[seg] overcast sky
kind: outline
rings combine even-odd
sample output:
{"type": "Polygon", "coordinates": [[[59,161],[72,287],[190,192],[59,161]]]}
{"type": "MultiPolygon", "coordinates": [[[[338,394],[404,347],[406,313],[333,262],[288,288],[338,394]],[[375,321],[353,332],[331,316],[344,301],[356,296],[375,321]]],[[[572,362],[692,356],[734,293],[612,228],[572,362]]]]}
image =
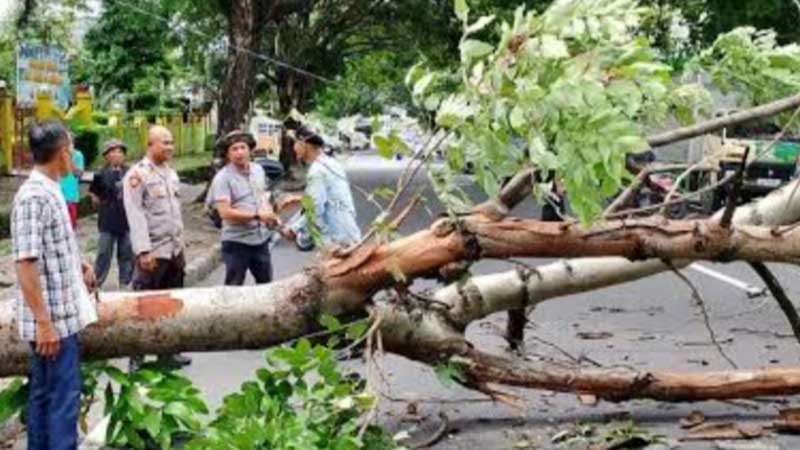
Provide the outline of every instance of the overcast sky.
{"type": "Polygon", "coordinates": [[[0,27],[4,26],[7,21],[11,19],[11,13],[12,7],[18,4],[18,0],[0,0],[0,27]]]}

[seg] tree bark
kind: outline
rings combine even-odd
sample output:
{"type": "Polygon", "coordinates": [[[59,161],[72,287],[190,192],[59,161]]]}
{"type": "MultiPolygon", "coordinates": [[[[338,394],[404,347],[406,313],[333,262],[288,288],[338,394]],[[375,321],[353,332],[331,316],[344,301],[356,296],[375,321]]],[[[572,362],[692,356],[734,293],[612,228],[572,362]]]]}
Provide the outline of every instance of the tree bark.
{"type": "MultiPolygon", "coordinates": [[[[461,286],[452,285],[439,291],[432,305],[444,305],[444,309],[410,308],[405,304],[368,301],[376,290],[396,283],[383,272],[396,273],[416,258],[423,267],[436,267],[422,252],[412,251],[414,238],[407,243],[397,246],[371,247],[367,253],[358,251],[343,259],[330,258],[317,267],[269,285],[176,290],[165,292],[103,294],[99,310],[101,322],[82,332],[84,358],[103,358],[127,356],[143,353],[173,353],[179,351],[214,351],[268,347],[317,330],[317,317],[322,311],[339,316],[365,314],[367,309],[383,318],[381,328],[387,348],[415,359],[432,362],[451,356],[442,350],[442,343],[463,341],[462,331],[468,324],[495,312],[528,306],[547,299],[633,280],[669,269],[661,260],[633,262],[623,258],[585,258],[548,264],[533,271],[515,271],[473,278],[461,286]]],[[[792,223],[800,219],[800,197],[788,204],[795,182],[756,203],[738,208],[733,221],[734,229],[745,229],[745,224],[755,222],[766,224],[792,223]]],[[[11,302],[4,302],[0,309],[0,376],[25,374],[28,347],[18,339],[11,302]]],[[[427,270],[409,270],[410,276],[425,275],[427,270]]],[[[624,247],[614,246],[616,252],[624,247]]]]}
{"type": "Polygon", "coordinates": [[[227,35],[229,43],[225,74],[220,96],[217,135],[222,136],[231,131],[243,126],[255,92],[255,78],[257,66],[256,56],[260,48],[262,32],[265,25],[264,20],[269,9],[270,0],[232,0],[225,12],[228,26],[227,35]]]}
{"type": "Polygon", "coordinates": [[[772,116],[800,107],[800,94],[772,102],[726,116],[706,121],[690,126],[654,135],[648,138],[648,144],[653,148],[670,144],[675,142],[693,138],[717,131],[737,124],[772,116]]]}
{"type": "Polygon", "coordinates": [[[292,109],[296,109],[301,112],[305,111],[306,104],[313,85],[313,80],[305,74],[280,66],[277,70],[277,91],[280,111],[285,115],[291,112],[292,109]]]}

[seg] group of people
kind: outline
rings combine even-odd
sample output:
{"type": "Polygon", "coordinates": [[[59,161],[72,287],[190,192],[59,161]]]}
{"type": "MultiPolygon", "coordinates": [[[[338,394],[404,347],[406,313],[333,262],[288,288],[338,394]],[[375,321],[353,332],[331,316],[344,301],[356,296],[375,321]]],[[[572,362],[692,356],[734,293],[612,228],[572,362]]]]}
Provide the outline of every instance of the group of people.
{"type": "MultiPolygon", "coordinates": [[[[29,132],[29,143],[35,167],[14,198],[11,220],[12,249],[17,271],[17,321],[21,339],[30,345],[30,392],[28,412],[29,449],[77,449],[77,422],[81,384],[80,380],[78,332],[98,320],[92,295],[105,280],[116,248],[120,286],[144,291],[184,287],[185,247],[178,174],[169,164],[175,146],[169,129],[156,125],[149,130],[145,156],[129,168],[125,163],[126,145],[117,139],[107,142],[102,150],[106,165],[94,174],[89,192],[98,209],[98,251],[94,266],[81,258],[75,232],[80,179],[83,163],[66,128],[56,121],[33,126],[29,132]],[[72,175],[74,183],[65,191],[60,184],[72,175]]],[[[292,241],[303,228],[316,227],[323,245],[350,246],[360,241],[362,235],[357,225],[355,207],[344,167],[323,152],[322,137],[304,128],[296,131],[294,148],[298,161],[308,166],[305,195],[313,202],[314,213],[285,226],[278,213],[300,202],[301,196],[285,196],[280,202],[268,191],[264,170],[250,159],[256,143],[251,134],[234,130],[219,141],[227,164],[215,175],[208,194],[222,221],[221,241],[226,285],[243,285],[248,271],[258,284],[272,281],[272,267],[269,242],[275,232],[292,241]]],[[[192,360],[182,355],[159,355],[159,359],[171,366],[188,365],[192,360]]],[[[129,370],[137,370],[144,358],[132,357],[129,370]]]]}

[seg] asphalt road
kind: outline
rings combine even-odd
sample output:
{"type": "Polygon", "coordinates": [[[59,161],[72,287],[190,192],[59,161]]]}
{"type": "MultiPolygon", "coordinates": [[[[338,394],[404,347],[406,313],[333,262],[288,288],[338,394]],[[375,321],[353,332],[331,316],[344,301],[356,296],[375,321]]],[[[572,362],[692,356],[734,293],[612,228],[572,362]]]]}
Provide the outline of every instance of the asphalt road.
{"type": "MultiPolygon", "coordinates": [[[[649,448],[712,449],[800,449],[799,437],[773,435],[728,446],[723,442],[676,442],[685,432],[678,423],[694,409],[703,412],[709,421],[768,425],[780,409],[798,403],[796,398],[767,399],[756,402],[708,402],[676,405],[647,401],[585,405],[573,395],[514,390],[525,403],[517,408],[487,401],[480,395],[466,390],[442,386],[428,367],[391,355],[380,359],[387,384],[380,389],[393,400],[383,400],[380,420],[394,430],[408,430],[416,440],[427,438],[440,424],[440,411],[448,418],[448,434],[433,447],[437,449],[586,448],[599,442],[599,436],[616,428],[614,420],[629,420],[642,430],[664,436],[664,443],[649,448]],[[561,431],[573,429],[579,423],[595,429],[595,438],[574,440],[559,446],[550,440],[561,431]],[[408,403],[415,403],[418,414],[409,414],[408,403]]],[[[689,371],[723,370],[731,367],[711,345],[706,328],[688,287],[673,274],[662,274],[641,281],[546,302],[536,309],[526,332],[525,358],[566,360],[553,344],[576,357],[583,356],[606,366],[619,365],[689,371]],[[599,339],[580,338],[582,332],[599,339]]],[[[695,271],[685,271],[703,295],[713,329],[726,352],[742,368],[798,366],[800,350],[786,322],[770,296],[751,299],[741,290],[695,271]]],[[[261,366],[263,351],[193,354],[194,364],[185,370],[216,406],[261,366]]],[[[406,162],[386,161],[372,154],[351,156],[346,163],[355,191],[359,221],[364,229],[379,210],[361,195],[394,183],[406,162]]],[[[505,314],[497,314],[468,328],[468,337],[483,349],[503,353],[508,351],[500,336],[505,324],[505,314]]],[[[272,254],[276,278],[292,274],[310,262],[313,253],[302,253],[282,241],[272,254]]],[[[414,187],[424,189],[427,209],[419,208],[406,222],[403,232],[425,227],[442,208],[422,176],[414,187]]],[[[800,285],[796,268],[773,267],[792,298],[800,298],[800,285]]],[[[706,265],[751,284],[762,285],[744,264],[706,265]]],[[[514,268],[501,260],[477,263],[474,273],[486,273],[514,268]]],[[[538,217],[538,208],[529,200],[516,211],[518,215],[538,217]]],[[[202,285],[221,285],[224,273],[220,267],[202,285]]],[[[481,197],[465,176],[463,186],[476,200],[481,197]]],[[[434,287],[429,283],[416,283],[415,288],[434,287]]],[[[536,265],[547,260],[529,260],[536,265]]]]}

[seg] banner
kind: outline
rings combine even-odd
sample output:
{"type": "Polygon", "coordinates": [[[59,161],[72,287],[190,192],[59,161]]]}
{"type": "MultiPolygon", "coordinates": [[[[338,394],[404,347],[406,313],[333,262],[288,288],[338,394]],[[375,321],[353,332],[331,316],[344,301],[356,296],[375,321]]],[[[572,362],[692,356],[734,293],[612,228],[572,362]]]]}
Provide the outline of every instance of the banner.
{"type": "Polygon", "coordinates": [[[17,102],[29,107],[34,104],[37,92],[49,92],[55,103],[62,109],[67,109],[71,98],[71,92],[69,80],[69,65],[67,55],[58,48],[34,44],[22,43],[17,50],[17,70],[16,74],[17,102]]]}

